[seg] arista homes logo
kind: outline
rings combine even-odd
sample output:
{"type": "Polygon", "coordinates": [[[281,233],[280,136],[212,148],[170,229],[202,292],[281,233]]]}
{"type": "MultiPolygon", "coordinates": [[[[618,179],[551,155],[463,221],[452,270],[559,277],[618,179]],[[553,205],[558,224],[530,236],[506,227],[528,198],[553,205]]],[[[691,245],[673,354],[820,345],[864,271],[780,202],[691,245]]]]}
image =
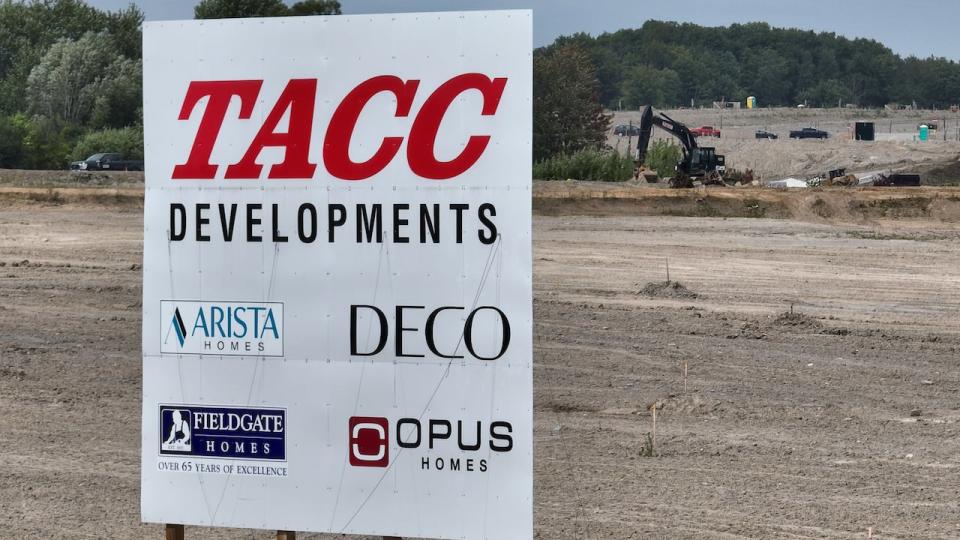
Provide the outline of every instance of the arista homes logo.
{"type": "Polygon", "coordinates": [[[467,113],[458,109],[447,122],[463,123],[471,115],[478,117],[496,115],[509,79],[478,73],[463,73],[450,78],[435,88],[422,89],[419,79],[403,79],[394,75],[377,75],[361,82],[344,96],[330,117],[322,143],[315,142],[313,131],[319,79],[289,79],[279,96],[261,96],[264,80],[191,81],[186,89],[178,118],[180,122],[199,117],[199,124],[191,147],[184,161],[172,167],[172,180],[208,180],[216,178],[224,164],[223,178],[230,180],[259,179],[264,168],[256,160],[266,148],[278,148],[284,151],[284,161],[270,166],[266,177],[272,179],[312,179],[318,166],[309,156],[312,147],[321,148],[323,165],[334,178],[351,181],[366,180],[377,174],[393,161],[406,141],[405,162],[414,174],[427,180],[447,180],[461,175],[481,159],[491,140],[490,134],[478,133],[468,135],[459,154],[451,159],[438,159],[436,150],[438,135],[449,110],[465,93],[479,93],[482,101],[477,110],[467,113]],[[351,143],[358,120],[369,102],[382,94],[395,101],[393,118],[411,118],[407,134],[386,133],[379,141],[370,141],[376,151],[364,161],[355,161],[350,152],[351,143]],[[231,122],[246,121],[263,119],[256,134],[235,163],[218,164],[210,162],[220,134],[230,130],[231,122]],[[239,103],[238,118],[227,118],[235,98],[239,103]],[[256,106],[264,101],[273,103],[272,108],[254,113],[256,106]]]}
{"type": "Polygon", "coordinates": [[[349,419],[348,451],[350,465],[356,467],[387,468],[390,464],[390,447],[395,441],[397,448],[416,453],[421,471],[477,472],[486,473],[491,464],[488,460],[494,455],[510,453],[514,447],[513,424],[505,421],[494,421],[490,422],[438,419],[399,418],[395,423],[384,417],[355,417],[349,419]],[[391,440],[391,432],[395,438],[391,440]]]}
{"type": "Polygon", "coordinates": [[[161,354],[200,354],[238,356],[283,356],[283,303],[275,303],[193,301],[161,301],[161,354]]]}
{"type": "Polygon", "coordinates": [[[160,455],[166,456],[243,459],[254,460],[285,460],[286,434],[286,410],[274,408],[249,408],[220,406],[160,405],[160,455]]]}

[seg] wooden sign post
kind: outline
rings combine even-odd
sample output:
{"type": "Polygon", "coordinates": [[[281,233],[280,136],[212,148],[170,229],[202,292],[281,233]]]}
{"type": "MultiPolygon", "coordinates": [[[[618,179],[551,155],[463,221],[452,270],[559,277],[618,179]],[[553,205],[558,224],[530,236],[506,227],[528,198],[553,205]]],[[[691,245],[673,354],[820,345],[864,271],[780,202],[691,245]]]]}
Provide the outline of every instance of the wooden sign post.
{"type": "Polygon", "coordinates": [[[184,526],[179,524],[167,524],[165,527],[165,540],[184,540],[184,526]]]}

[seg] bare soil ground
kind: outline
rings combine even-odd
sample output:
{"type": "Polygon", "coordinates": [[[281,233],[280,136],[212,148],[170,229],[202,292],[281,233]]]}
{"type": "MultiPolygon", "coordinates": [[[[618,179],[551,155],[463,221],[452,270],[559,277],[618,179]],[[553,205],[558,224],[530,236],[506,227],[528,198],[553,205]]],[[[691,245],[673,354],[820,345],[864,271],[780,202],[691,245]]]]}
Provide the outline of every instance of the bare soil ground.
{"type": "MultiPolygon", "coordinates": [[[[771,108],[748,110],[687,109],[663,111],[669,116],[692,127],[707,125],[722,129],[722,138],[705,137],[699,141],[702,146],[712,146],[727,157],[727,167],[741,170],[752,169],[763,181],[787,177],[808,178],[836,168],[846,168],[850,172],[867,172],[886,170],[925,173],[930,169],[945,164],[955,164],[960,156],[960,115],[946,111],[909,111],[771,108]],[[852,127],[855,121],[874,121],[878,140],[870,142],[851,140],[852,127]],[[788,138],[789,131],[814,126],[831,134],[828,140],[793,140],[788,138]],[[918,125],[935,119],[941,127],[927,142],[914,141],[918,125]],[[779,140],[756,140],[754,134],[758,128],[778,134],[779,140]]],[[[639,122],[639,112],[623,111],[614,113],[613,125],[639,122]]],[[[625,152],[628,145],[637,141],[613,135],[612,130],[607,143],[625,152]]],[[[934,175],[930,181],[960,183],[960,176],[934,175]]],[[[654,130],[655,138],[670,138],[662,132],[654,130]]]]}
{"type": "MultiPolygon", "coordinates": [[[[877,538],[960,538],[960,417],[957,314],[960,309],[960,225],[932,214],[809,216],[792,219],[652,216],[636,201],[628,212],[602,189],[565,183],[539,185],[535,226],[535,529],[539,539],[710,538],[866,538],[868,526],[877,538]],[[650,404],[658,407],[656,457],[642,456],[651,423],[650,404]],[[582,193],[580,203],[547,201],[553,188],[582,193]],[[683,362],[690,372],[684,389],[683,362]]],[[[142,213],[136,193],[117,198],[114,188],[65,192],[43,188],[0,200],[0,538],[160,538],[160,527],[139,523],[140,324],[142,213]]],[[[272,538],[270,531],[189,529],[190,539],[272,538]]],[[[730,200],[757,198],[744,190],[712,191],[730,200]]],[[[851,190],[850,199],[878,197],[873,191],[851,190]]]]}

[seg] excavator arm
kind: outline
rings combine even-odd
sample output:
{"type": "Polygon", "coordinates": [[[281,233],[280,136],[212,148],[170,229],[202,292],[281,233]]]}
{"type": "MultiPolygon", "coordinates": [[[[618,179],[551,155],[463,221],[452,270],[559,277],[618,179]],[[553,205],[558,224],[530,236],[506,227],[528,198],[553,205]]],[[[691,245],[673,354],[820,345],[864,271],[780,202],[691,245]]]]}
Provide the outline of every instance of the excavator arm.
{"type": "Polygon", "coordinates": [[[654,116],[651,106],[642,107],[639,130],[640,134],[638,140],[637,151],[638,161],[641,165],[645,163],[647,151],[651,140],[652,128],[656,126],[678,139],[682,147],[685,163],[698,147],[695,137],[685,125],[674,120],[662,113],[654,116]]]}

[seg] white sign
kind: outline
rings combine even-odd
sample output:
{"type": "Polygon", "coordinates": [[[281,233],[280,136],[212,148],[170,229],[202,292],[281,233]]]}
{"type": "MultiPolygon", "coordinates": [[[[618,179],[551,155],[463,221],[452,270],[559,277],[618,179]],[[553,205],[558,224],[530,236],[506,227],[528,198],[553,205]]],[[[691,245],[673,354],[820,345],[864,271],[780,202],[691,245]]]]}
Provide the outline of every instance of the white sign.
{"type": "Polygon", "coordinates": [[[532,30],[530,11],[481,12],[166,22],[144,24],[144,114],[146,165],[143,330],[142,518],[146,522],[451,539],[532,539],[532,283],[531,238],[532,30]]]}

